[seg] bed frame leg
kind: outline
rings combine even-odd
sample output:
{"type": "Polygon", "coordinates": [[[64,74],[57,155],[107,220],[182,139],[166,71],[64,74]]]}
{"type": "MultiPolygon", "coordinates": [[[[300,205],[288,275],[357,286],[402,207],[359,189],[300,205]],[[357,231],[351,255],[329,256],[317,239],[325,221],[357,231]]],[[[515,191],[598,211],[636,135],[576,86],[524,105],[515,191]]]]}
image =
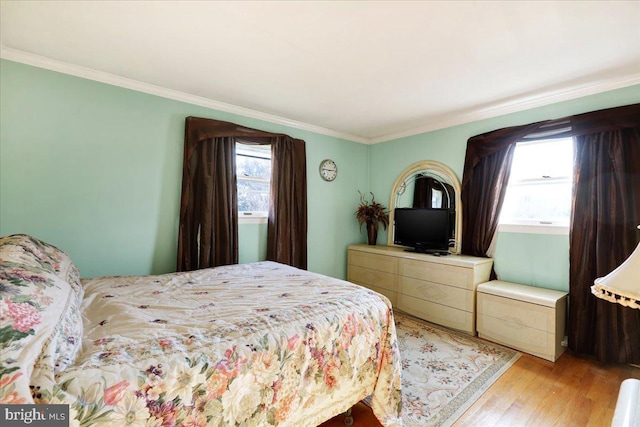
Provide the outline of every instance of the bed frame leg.
{"type": "Polygon", "coordinates": [[[344,414],[344,419],[343,421],[346,426],[350,426],[353,425],[354,421],[354,420],[352,416],[352,408],[349,408],[344,414]]]}

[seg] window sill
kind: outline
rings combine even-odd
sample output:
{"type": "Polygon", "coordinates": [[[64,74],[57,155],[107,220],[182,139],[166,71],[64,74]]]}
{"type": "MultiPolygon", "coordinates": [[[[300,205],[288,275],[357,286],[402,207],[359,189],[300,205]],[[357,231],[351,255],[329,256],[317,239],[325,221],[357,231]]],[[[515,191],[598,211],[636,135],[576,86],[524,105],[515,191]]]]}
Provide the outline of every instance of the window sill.
{"type": "Polygon", "coordinates": [[[239,215],[238,220],[238,224],[265,224],[269,221],[267,216],[247,216],[239,215]]]}
{"type": "Polygon", "coordinates": [[[498,228],[498,232],[515,233],[533,234],[556,235],[569,235],[569,226],[562,225],[540,224],[499,224],[498,228]]]}

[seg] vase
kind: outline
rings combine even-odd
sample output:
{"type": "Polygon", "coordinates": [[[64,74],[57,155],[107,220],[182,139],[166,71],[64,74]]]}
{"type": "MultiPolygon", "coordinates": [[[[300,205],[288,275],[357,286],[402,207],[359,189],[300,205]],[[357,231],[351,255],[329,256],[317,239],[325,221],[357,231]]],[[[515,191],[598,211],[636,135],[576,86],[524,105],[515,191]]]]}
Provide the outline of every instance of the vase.
{"type": "Polygon", "coordinates": [[[367,228],[368,244],[371,245],[376,245],[378,228],[377,224],[373,223],[367,223],[367,228]]]}

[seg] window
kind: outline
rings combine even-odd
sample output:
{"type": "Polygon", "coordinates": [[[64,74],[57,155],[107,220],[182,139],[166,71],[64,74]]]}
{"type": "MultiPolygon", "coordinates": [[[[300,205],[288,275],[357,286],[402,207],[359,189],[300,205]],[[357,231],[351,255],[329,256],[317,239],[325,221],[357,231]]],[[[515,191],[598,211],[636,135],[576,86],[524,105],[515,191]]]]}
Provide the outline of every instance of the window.
{"type": "Polygon", "coordinates": [[[442,190],[432,189],[432,195],[431,206],[434,208],[442,208],[443,194],[442,190]]]}
{"type": "Polygon", "coordinates": [[[239,222],[265,222],[268,215],[270,194],[271,164],[271,149],[270,145],[251,145],[236,143],[236,167],[238,200],[239,222]]]}
{"type": "Polygon", "coordinates": [[[516,145],[509,182],[500,217],[500,231],[526,232],[545,234],[568,234],[568,229],[571,211],[573,163],[573,138],[568,138],[522,142],[516,145]]]}

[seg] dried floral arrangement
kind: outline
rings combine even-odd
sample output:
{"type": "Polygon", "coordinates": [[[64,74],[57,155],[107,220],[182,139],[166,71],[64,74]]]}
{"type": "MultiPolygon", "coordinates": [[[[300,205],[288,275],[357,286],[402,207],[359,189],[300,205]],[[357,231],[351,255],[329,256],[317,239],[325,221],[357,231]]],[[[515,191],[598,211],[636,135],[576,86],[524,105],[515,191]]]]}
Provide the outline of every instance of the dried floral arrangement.
{"type": "Polygon", "coordinates": [[[355,215],[361,227],[365,224],[373,226],[377,231],[378,223],[382,223],[385,229],[385,231],[389,223],[389,215],[386,207],[376,201],[373,193],[370,193],[372,197],[370,202],[368,202],[363,194],[359,190],[360,197],[360,204],[356,210],[355,215]]]}

